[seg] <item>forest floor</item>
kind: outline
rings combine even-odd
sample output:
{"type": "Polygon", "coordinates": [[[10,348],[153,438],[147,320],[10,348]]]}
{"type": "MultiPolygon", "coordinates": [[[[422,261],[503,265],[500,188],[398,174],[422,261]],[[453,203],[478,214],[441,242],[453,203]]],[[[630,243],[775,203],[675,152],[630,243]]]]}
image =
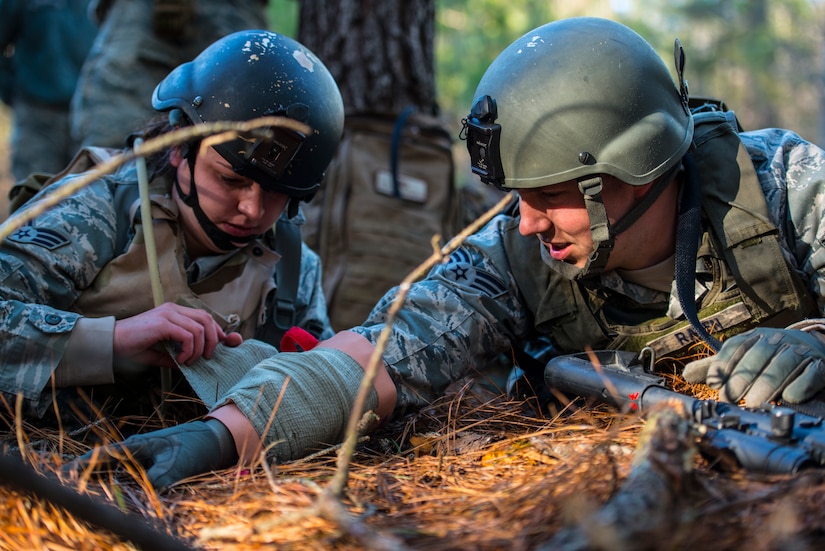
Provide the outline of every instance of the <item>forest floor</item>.
{"type": "MultiPolygon", "coordinates": [[[[274,549],[579,550],[698,549],[763,551],[821,549],[825,538],[825,478],[819,469],[784,475],[765,475],[725,469],[712,457],[690,451],[683,460],[668,461],[675,449],[660,449],[657,456],[644,448],[651,423],[638,414],[625,415],[590,406],[553,415],[538,410],[533,400],[513,401],[479,386],[463,385],[424,410],[385,427],[357,446],[343,490],[329,507],[329,493],[338,467],[336,447],[291,463],[276,465],[264,463],[243,470],[231,469],[187,480],[156,493],[136,470],[68,481],[58,468],[68,459],[88,449],[79,430],[70,434],[35,428],[8,414],[0,438],[37,471],[125,515],[128,524],[146,524],[163,539],[149,544],[103,522],[103,515],[89,510],[74,515],[43,494],[7,482],[0,490],[0,549],[165,549],[187,548],[233,550],[274,549]],[[640,474],[645,468],[654,472],[654,483],[640,474]]],[[[116,420],[99,420],[85,428],[88,433],[115,432],[116,420]]]]}

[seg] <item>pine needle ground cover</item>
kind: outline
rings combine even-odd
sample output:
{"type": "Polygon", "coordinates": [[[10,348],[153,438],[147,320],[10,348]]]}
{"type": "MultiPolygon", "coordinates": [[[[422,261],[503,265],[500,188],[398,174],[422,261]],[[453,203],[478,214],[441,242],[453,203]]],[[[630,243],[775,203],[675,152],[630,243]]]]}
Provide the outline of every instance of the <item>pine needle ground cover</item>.
{"type": "MultiPolygon", "coordinates": [[[[322,495],[336,470],[336,447],[285,465],[260,464],[249,469],[233,469],[190,479],[160,493],[153,492],[135,469],[72,481],[66,485],[116,509],[191,548],[238,550],[267,549],[478,549],[706,549],[725,550],[820,549],[825,539],[825,479],[818,468],[789,475],[765,475],[720,469],[712,460],[685,447],[685,439],[662,439],[649,450],[651,419],[637,414],[623,415],[598,407],[569,408],[553,415],[538,410],[533,401],[513,401],[479,387],[461,386],[426,409],[381,429],[358,446],[340,503],[349,520],[339,521],[324,511],[322,495]]],[[[45,498],[7,483],[0,488],[0,549],[135,549],[135,543],[93,522],[81,519],[45,498]]],[[[67,459],[88,449],[80,434],[39,429],[6,414],[3,439],[5,451],[21,456],[40,473],[64,478],[58,467],[67,459]]],[[[101,420],[87,429],[103,431],[108,422],[101,420]]]]}

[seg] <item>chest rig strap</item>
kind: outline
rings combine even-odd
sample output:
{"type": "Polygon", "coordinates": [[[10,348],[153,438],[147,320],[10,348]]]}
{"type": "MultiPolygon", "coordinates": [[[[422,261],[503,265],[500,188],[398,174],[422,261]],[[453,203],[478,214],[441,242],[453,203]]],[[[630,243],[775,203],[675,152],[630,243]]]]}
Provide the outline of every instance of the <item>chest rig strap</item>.
{"type": "Polygon", "coordinates": [[[812,312],[814,304],[800,276],[786,264],[779,242],[780,236],[778,230],[770,221],[767,205],[751,159],[738,135],[736,119],[732,112],[715,111],[695,114],[694,158],[701,183],[702,201],[707,219],[728,267],[739,285],[743,300],[757,323],[784,326],[812,312]],[[738,180],[739,185],[730,185],[738,180]]]}

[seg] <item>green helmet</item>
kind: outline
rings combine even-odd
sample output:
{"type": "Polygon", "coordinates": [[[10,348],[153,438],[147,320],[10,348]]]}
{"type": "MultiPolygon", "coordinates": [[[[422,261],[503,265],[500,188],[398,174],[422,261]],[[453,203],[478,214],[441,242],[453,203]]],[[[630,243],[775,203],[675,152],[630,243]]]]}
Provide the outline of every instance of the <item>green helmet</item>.
{"type": "Polygon", "coordinates": [[[608,173],[627,184],[640,185],[653,181],[679,162],[692,142],[693,124],[684,87],[677,89],[668,69],[653,48],[637,33],[621,24],[605,19],[582,17],[551,22],[527,33],[507,47],[491,64],[477,87],[475,105],[464,123],[474,172],[484,181],[505,189],[534,188],[608,173]]]}

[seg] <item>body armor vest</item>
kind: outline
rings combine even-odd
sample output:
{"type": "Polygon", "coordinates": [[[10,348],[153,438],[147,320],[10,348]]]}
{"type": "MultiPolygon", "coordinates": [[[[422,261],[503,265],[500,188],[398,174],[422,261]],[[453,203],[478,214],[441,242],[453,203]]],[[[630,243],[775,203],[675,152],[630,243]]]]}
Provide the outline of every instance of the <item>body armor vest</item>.
{"type": "MultiPolygon", "coordinates": [[[[283,218],[277,222],[278,250],[273,250],[267,242],[276,240],[270,234],[249,244],[207,277],[190,284],[184,267],[183,238],[178,225],[177,207],[172,199],[166,196],[168,182],[157,180],[150,183],[150,197],[160,276],[165,300],[207,311],[225,331],[238,331],[245,339],[257,337],[277,345],[283,333],[295,323],[295,305],[301,261],[301,241],[298,228],[283,218]]],[[[115,187],[114,201],[116,212],[129,214],[128,222],[118,223],[115,250],[123,252],[102,269],[92,284],[78,298],[72,309],[83,315],[97,317],[114,315],[118,319],[136,315],[154,307],[141,222],[136,216],[139,205],[139,190],[136,182],[126,182],[115,187]]],[[[118,154],[117,150],[91,147],[81,150],[68,167],[56,175],[38,183],[38,187],[57,181],[69,174],[85,172],[118,154]]]]}
{"type": "MultiPolygon", "coordinates": [[[[176,207],[170,198],[152,196],[152,211],[160,277],[165,300],[182,305],[205,310],[227,331],[238,331],[246,339],[254,336],[258,326],[262,324],[265,298],[275,287],[274,275],[278,254],[263,246],[260,240],[249,244],[240,253],[235,255],[213,273],[196,283],[189,284],[183,263],[183,237],[177,225],[176,207]]],[[[93,282],[80,296],[73,306],[77,312],[90,317],[113,315],[119,319],[133,316],[154,308],[145,245],[140,225],[136,224],[134,237],[125,252],[106,265],[93,282]]]]}

